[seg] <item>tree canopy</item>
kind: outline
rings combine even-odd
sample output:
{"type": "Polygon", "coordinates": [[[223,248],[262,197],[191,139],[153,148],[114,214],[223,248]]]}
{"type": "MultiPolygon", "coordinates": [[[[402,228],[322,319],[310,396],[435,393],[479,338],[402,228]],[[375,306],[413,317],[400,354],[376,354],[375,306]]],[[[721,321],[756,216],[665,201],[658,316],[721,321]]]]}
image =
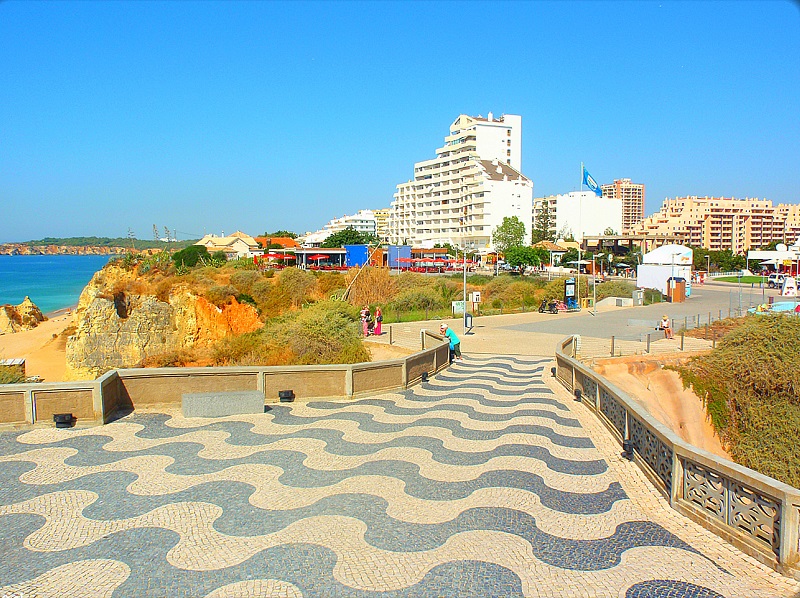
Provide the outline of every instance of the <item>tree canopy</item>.
{"type": "Polygon", "coordinates": [[[527,246],[516,246],[508,249],[505,254],[506,263],[517,268],[523,268],[527,266],[538,266],[548,259],[548,252],[539,248],[535,248],[527,246]],[[544,261],[542,254],[544,252],[544,261]]]}
{"type": "Polygon", "coordinates": [[[176,266],[181,265],[188,267],[194,267],[200,261],[211,262],[211,256],[205,246],[199,245],[191,245],[184,249],[173,254],[172,259],[176,266]]]}
{"type": "Polygon", "coordinates": [[[504,217],[502,224],[496,227],[492,235],[492,241],[497,251],[503,254],[512,247],[518,247],[523,246],[525,237],[525,227],[522,221],[515,215],[510,217],[504,217]]]}
{"type": "Polygon", "coordinates": [[[549,202],[545,200],[542,203],[542,208],[537,214],[532,233],[532,244],[535,244],[545,240],[550,241],[555,241],[555,236],[551,230],[553,222],[549,207],[549,202]]]}
{"type": "Polygon", "coordinates": [[[345,229],[334,233],[324,240],[320,247],[325,248],[331,248],[342,247],[345,245],[356,245],[360,244],[377,245],[379,242],[376,236],[368,233],[364,233],[357,231],[352,227],[348,227],[345,229]]]}
{"type": "Polygon", "coordinates": [[[265,232],[262,236],[267,238],[280,237],[284,237],[294,239],[299,236],[295,233],[290,231],[284,230],[278,230],[271,233],[265,232]]]}

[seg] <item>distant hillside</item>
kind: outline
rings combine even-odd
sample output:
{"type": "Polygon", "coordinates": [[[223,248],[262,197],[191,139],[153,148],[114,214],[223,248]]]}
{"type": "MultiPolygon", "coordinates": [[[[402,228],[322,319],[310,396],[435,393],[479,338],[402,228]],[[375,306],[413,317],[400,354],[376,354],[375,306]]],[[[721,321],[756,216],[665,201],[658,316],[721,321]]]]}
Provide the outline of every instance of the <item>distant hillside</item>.
{"type": "MultiPolygon", "coordinates": [[[[131,239],[127,238],[87,237],[55,238],[46,237],[42,239],[29,241],[23,244],[33,247],[49,246],[53,245],[58,246],[87,247],[85,246],[100,247],[115,247],[130,248],[132,243],[131,239]]],[[[168,248],[181,249],[195,243],[198,240],[188,240],[168,243],[161,241],[133,239],[133,243],[136,249],[168,248]]]]}

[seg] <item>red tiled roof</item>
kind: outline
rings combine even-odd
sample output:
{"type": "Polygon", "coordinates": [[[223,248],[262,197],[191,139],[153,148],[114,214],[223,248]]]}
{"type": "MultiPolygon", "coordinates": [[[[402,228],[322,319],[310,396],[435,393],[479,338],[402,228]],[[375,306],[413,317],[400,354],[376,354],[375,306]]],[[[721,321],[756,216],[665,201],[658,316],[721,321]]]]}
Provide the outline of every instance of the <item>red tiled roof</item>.
{"type": "Polygon", "coordinates": [[[259,237],[255,237],[255,240],[261,245],[265,247],[268,243],[281,245],[284,248],[295,248],[300,246],[294,239],[287,237],[265,237],[261,236],[259,237]]]}

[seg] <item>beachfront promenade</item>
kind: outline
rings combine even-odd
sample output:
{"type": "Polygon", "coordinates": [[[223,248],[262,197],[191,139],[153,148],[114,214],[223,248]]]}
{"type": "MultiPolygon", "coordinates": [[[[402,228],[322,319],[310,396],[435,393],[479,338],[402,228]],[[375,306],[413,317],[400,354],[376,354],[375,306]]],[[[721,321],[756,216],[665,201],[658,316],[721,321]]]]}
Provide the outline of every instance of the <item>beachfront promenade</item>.
{"type": "MultiPolygon", "coordinates": [[[[598,420],[549,375],[556,343],[572,332],[536,329],[560,324],[590,340],[593,329],[611,334],[631,318],[646,320],[681,306],[611,311],[598,316],[526,314],[480,319],[473,335],[464,336],[465,360],[409,389],[351,400],[269,405],[267,413],[214,419],[184,419],[177,408],[141,410],[102,427],[65,430],[46,428],[0,434],[0,596],[625,596],[767,597],[796,595],[800,587],[673,511],[637,465],[620,457],[619,444],[598,420]]],[[[419,328],[436,326],[424,322],[400,331],[419,346],[419,328]]]]}

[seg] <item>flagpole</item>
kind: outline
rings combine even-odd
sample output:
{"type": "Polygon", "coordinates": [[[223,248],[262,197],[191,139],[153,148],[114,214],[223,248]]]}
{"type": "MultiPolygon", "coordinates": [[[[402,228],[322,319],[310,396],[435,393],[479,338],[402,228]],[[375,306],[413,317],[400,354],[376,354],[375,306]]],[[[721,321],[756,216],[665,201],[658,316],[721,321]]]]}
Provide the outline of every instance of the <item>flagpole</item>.
{"type": "Polygon", "coordinates": [[[578,306],[580,308],[580,269],[582,258],[582,253],[581,248],[583,240],[582,219],[582,188],[584,177],[585,168],[583,162],[581,162],[580,191],[578,198],[579,204],[579,234],[581,239],[578,250],[577,290],[578,306]]]}

